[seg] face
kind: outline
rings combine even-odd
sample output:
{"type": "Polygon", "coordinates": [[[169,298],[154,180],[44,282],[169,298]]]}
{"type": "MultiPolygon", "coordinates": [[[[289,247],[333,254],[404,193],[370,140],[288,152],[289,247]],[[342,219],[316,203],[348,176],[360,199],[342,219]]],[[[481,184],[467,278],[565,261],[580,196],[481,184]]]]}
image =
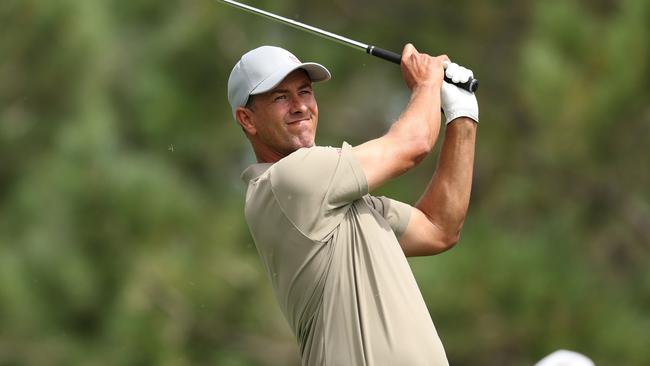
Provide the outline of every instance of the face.
{"type": "Polygon", "coordinates": [[[303,70],[299,69],[291,73],[278,85],[272,90],[266,93],[255,95],[251,108],[243,108],[247,112],[241,116],[247,119],[246,123],[240,122],[246,131],[257,153],[271,154],[280,157],[286,156],[300,148],[314,146],[318,117],[318,109],[308,74],[303,70]]]}

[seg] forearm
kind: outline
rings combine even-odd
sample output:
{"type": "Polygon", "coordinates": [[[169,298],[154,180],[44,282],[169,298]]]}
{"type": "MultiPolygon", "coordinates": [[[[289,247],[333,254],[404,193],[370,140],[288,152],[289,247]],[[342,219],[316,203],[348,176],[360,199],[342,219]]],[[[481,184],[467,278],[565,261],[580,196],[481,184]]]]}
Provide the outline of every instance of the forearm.
{"type": "Polygon", "coordinates": [[[409,103],[397,121],[394,123],[389,132],[394,138],[400,140],[406,146],[416,144],[424,144],[426,148],[427,152],[432,149],[438,137],[440,126],[440,87],[435,85],[421,87],[413,90],[409,103]]]}
{"type": "Polygon", "coordinates": [[[425,192],[416,205],[429,219],[436,226],[448,236],[450,241],[456,241],[461,229],[468,209],[471,190],[477,124],[469,118],[459,118],[447,126],[437,168],[425,192]]]}
{"type": "Polygon", "coordinates": [[[387,181],[404,173],[419,163],[432,149],[438,137],[441,122],[440,113],[442,96],[441,91],[444,71],[443,62],[448,61],[448,57],[444,56],[434,57],[418,53],[412,45],[407,44],[404,49],[400,65],[406,85],[411,91],[411,98],[406,108],[399,118],[385,135],[354,147],[353,151],[362,168],[371,191],[387,181]]]}

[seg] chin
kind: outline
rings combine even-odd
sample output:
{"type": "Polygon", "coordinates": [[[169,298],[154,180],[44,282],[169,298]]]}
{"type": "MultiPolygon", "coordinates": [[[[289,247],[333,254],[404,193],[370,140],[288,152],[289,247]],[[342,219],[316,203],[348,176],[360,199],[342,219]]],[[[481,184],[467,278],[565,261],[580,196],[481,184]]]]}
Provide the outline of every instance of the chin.
{"type": "Polygon", "coordinates": [[[307,148],[315,146],[315,139],[312,135],[308,137],[298,137],[295,146],[298,148],[307,148]]]}
{"type": "Polygon", "coordinates": [[[285,155],[288,155],[302,148],[309,148],[315,146],[313,142],[303,142],[299,141],[286,147],[286,149],[284,152],[285,155]]]}

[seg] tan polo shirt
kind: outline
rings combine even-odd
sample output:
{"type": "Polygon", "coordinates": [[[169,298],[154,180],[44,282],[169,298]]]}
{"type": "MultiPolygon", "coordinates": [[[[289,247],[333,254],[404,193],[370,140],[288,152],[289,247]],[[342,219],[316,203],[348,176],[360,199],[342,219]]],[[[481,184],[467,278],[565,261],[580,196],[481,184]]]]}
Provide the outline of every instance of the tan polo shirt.
{"type": "Polygon", "coordinates": [[[359,365],[416,366],[448,365],[444,350],[405,256],[397,239],[406,228],[413,207],[388,198],[370,196],[365,176],[349,145],[345,142],[341,149],[326,147],[303,148],[273,164],[254,164],[241,175],[247,184],[245,215],[258,251],[267,271],[280,306],[298,340],[303,366],[355,366],[359,365]]]}

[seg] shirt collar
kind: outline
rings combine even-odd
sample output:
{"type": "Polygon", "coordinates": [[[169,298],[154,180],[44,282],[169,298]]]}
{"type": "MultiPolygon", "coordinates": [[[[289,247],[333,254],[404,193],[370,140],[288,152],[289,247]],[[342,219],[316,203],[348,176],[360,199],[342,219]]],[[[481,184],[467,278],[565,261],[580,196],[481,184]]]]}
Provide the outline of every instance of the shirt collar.
{"type": "Polygon", "coordinates": [[[254,164],[245,169],[241,175],[241,179],[246,183],[247,183],[263,174],[265,172],[274,164],[272,163],[257,163],[259,164],[254,164]]]}

